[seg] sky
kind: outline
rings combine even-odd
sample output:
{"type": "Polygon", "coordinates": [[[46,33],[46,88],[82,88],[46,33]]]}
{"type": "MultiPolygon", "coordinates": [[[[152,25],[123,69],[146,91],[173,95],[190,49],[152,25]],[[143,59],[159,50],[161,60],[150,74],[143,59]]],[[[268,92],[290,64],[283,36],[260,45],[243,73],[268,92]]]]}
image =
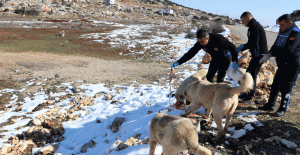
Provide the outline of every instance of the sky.
{"type": "MultiPolygon", "coordinates": [[[[66,132],[63,134],[64,140],[59,143],[59,147],[56,153],[60,153],[64,155],[81,154],[80,150],[82,146],[92,140],[97,144],[82,154],[117,155],[133,155],[148,154],[150,146],[150,144],[136,144],[118,152],[117,147],[114,143],[117,139],[123,141],[139,133],[140,137],[139,142],[149,138],[149,127],[151,120],[159,111],[167,113],[171,115],[178,115],[184,113],[184,111],[174,109],[169,111],[171,104],[175,103],[175,98],[169,96],[170,92],[170,86],[172,91],[177,90],[172,87],[174,82],[181,82],[196,72],[181,67],[185,65],[188,65],[195,69],[205,53],[202,49],[192,60],[176,68],[176,74],[179,79],[174,81],[169,85],[167,74],[165,77],[161,77],[161,81],[165,81],[166,85],[162,85],[161,83],[153,82],[153,84],[141,84],[134,81],[129,82],[133,84],[129,86],[115,85],[108,88],[103,83],[95,84],[81,84],[82,81],[74,81],[67,83],[63,83],[53,86],[58,87],[66,86],[67,88],[55,93],[46,94],[42,89],[35,93],[29,96],[25,96],[24,100],[19,102],[17,94],[19,94],[26,89],[15,90],[7,88],[0,90],[0,96],[10,92],[14,94],[9,104],[5,106],[7,111],[0,111],[0,124],[4,123],[10,118],[14,116],[26,116],[27,119],[17,118],[14,124],[3,125],[0,129],[0,135],[5,135],[0,140],[0,147],[3,145],[11,145],[7,142],[9,137],[27,131],[28,127],[17,129],[27,124],[39,115],[42,115],[47,118],[49,117],[45,114],[49,109],[58,108],[58,111],[64,113],[73,106],[70,103],[76,95],[86,95],[93,98],[95,104],[83,107],[83,111],[75,111],[72,115],[80,115],[78,119],[73,121],[67,121],[62,124],[66,132]],[[118,132],[114,133],[108,128],[116,117],[122,117],[126,120],[120,127],[118,132]],[[74,83],[80,88],[86,91],[75,94],[70,98],[59,100],[72,91],[74,83]],[[34,108],[45,101],[50,100],[50,97],[55,104],[38,111],[34,111],[34,108]],[[105,100],[105,94],[112,94],[113,100],[105,100]],[[19,112],[15,112],[18,103],[24,106],[19,112]],[[114,99],[120,100],[117,103],[111,104],[114,99]],[[101,124],[95,121],[100,118],[101,124]],[[116,91],[122,87],[122,92],[116,91]],[[96,97],[101,91],[101,95],[96,97]]],[[[133,25],[127,26],[123,25],[122,28],[110,33],[92,33],[80,36],[83,38],[90,38],[97,42],[101,42],[100,38],[106,36],[111,42],[111,44],[126,44],[127,37],[147,31],[147,28],[156,25],[133,25]],[[114,40],[116,34],[123,35],[125,39],[114,40]]],[[[230,127],[226,135],[227,139],[228,137],[238,139],[252,130],[263,125],[255,116],[260,112],[248,112],[234,115],[239,119],[247,122],[244,128],[236,130],[235,127],[230,127]]],[[[176,60],[193,45],[195,40],[185,38],[186,34],[171,34],[173,39],[163,37],[146,40],[145,44],[149,43],[151,48],[156,48],[154,42],[164,40],[169,41],[171,46],[177,46],[181,49],[176,53],[176,60]]],[[[24,82],[28,85],[45,85],[47,82],[47,77],[40,82],[34,79],[24,82]]],[[[129,43],[128,48],[142,42],[139,40],[131,39],[130,45],[129,43]]],[[[214,121],[209,132],[216,136],[216,125],[214,121]]],[[[156,155],[161,154],[162,148],[159,144],[154,151],[156,155]]],[[[221,34],[226,36],[230,33],[228,28],[221,34]]],[[[41,148],[33,148],[34,153],[40,152],[41,148]]],[[[201,107],[197,112],[204,114],[205,110],[201,107]]],[[[132,51],[132,54],[138,55],[141,51],[132,51]]],[[[119,24],[113,23],[105,23],[110,25],[120,26],[119,24]]],[[[172,49],[170,51],[166,51],[166,55],[176,50],[172,49]]],[[[92,21],[96,24],[103,23],[100,21],[92,21]]],[[[233,81],[232,86],[236,86],[237,82],[233,81]]],[[[224,144],[231,145],[227,140],[224,144]]],[[[203,67],[208,69],[208,63],[203,67]]],[[[225,80],[230,80],[227,75],[225,80]]]]}
{"type": "Polygon", "coordinates": [[[272,26],[276,25],[276,19],[284,14],[289,14],[296,10],[300,10],[300,2],[297,0],[190,0],[186,1],[178,0],[169,0],[171,1],[184,6],[189,7],[210,13],[229,16],[231,18],[236,19],[240,19],[240,15],[245,11],[251,12],[255,19],[259,22],[264,26],[272,26]]]}

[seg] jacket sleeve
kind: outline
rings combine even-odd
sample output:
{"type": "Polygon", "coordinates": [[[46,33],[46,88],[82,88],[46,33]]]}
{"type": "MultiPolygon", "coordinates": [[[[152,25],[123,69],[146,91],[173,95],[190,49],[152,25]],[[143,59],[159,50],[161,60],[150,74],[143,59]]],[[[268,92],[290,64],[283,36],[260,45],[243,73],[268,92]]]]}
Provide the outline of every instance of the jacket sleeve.
{"type": "Polygon", "coordinates": [[[238,59],[238,53],[235,45],[231,42],[225,38],[224,38],[222,42],[222,45],[223,49],[231,51],[230,52],[232,57],[232,61],[236,61],[237,63],[238,59]]]}
{"type": "Polygon", "coordinates": [[[242,50],[243,51],[247,49],[250,49],[250,47],[254,48],[258,46],[259,36],[258,32],[259,34],[258,28],[252,27],[250,28],[249,29],[250,33],[250,37],[248,37],[248,41],[245,45],[244,43],[244,48],[240,50],[242,50]]]}
{"type": "Polygon", "coordinates": [[[180,65],[186,62],[194,57],[198,52],[201,48],[204,48],[198,43],[199,42],[195,43],[193,47],[186,53],[177,61],[179,64],[180,65]]]}
{"type": "Polygon", "coordinates": [[[290,47],[290,51],[293,52],[298,48],[300,48],[300,32],[298,31],[293,31],[294,34],[293,38],[290,38],[294,40],[291,45],[290,47]]]}

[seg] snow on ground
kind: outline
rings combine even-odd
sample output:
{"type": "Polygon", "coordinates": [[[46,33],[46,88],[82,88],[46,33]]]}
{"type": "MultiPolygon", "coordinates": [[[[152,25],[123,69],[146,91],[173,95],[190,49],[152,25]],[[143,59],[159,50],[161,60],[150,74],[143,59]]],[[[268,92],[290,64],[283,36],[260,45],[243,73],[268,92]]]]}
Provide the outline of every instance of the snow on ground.
{"type": "MultiPolygon", "coordinates": [[[[81,154],[80,150],[83,145],[91,140],[95,141],[96,145],[92,148],[89,148],[86,154],[99,154],[103,155],[108,154],[114,155],[137,154],[148,154],[150,144],[132,146],[120,151],[116,151],[116,146],[114,143],[117,139],[123,141],[137,134],[141,134],[140,138],[143,139],[149,138],[149,127],[151,120],[159,111],[167,113],[171,115],[179,115],[185,111],[177,110],[168,111],[172,103],[175,103],[175,98],[167,96],[170,92],[170,86],[160,86],[141,84],[137,87],[116,85],[111,88],[106,87],[100,83],[98,84],[83,84],[79,87],[85,90],[84,94],[92,97],[101,92],[105,94],[112,94],[113,99],[119,99],[119,103],[111,104],[111,101],[106,101],[104,95],[102,95],[93,99],[95,103],[93,106],[84,107],[84,111],[77,111],[73,114],[81,114],[80,118],[75,121],[64,122],[65,133],[63,135],[65,139],[61,142],[56,152],[64,155],[81,154]],[[121,125],[118,132],[114,133],[108,128],[116,117],[124,117],[126,121],[121,125]],[[116,88],[123,88],[123,93],[117,93],[116,88]],[[100,119],[102,123],[96,123],[96,119],[100,119]],[[86,114],[88,110],[92,111],[88,114],[86,114]]],[[[58,97],[69,93],[72,88],[69,83],[63,83],[59,86],[66,86],[69,88],[62,92],[48,95],[46,95],[42,89],[30,97],[26,97],[21,103],[24,106],[20,112],[13,112],[14,108],[8,108],[8,106],[17,104],[18,96],[14,95],[11,102],[6,106],[8,112],[0,111],[0,123],[5,122],[13,116],[25,116],[29,118],[34,118],[46,112],[49,109],[45,109],[35,112],[31,111],[39,104],[54,97],[56,101],[60,101],[58,97]],[[27,112],[33,112],[30,114],[27,112]]],[[[126,38],[138,35],[151,26],[147,25],[123,26],[125,27],[104,35],[104,36],[110,39],[112,43],[119,43],[128,45],[129,49],[137,43],[143,42],[139,40],[127,42],[125,40],[119,39],[115,36],[122,35],[126,38]]],[[[144,43],[148,43],[150,48],[155,47],[151,45],[159,40],[168,40],[170,44],[175,45],[181,48],[177,53],[177,58],[181,57],[196,41],[196,39],[184,39],[185,34],[173,35],[173,41],[163,37],[146,40],[144,43]]],[[[250,123],[254,123],[257,127],[262,124],[254,118],[257,113],[243,113],[236,116],[247,123],[243,129],[236,130],[230,127],[226,137],[239,138],[254,128],[250,123]]],[[[15,124],[4,126],[0,129],[0,135],[13,136],[29,129],[27,128],[17,129],[18,127],[26,125],[31,119],[24,119],[18,118],[15,124]]],[[[193,68],[197,67],[197,64],[202,58],[204,51],[199,51],[195,58],[184,65],[192,66],[193,68]]],[[[70,99],[63,99],[55,105],[62,105],[64,110],[72,108],[69,104],[72,100],[70,99]]],[[[190,76],[193,72],[186,70],[178,69],[177,74],[182,74],[186,77],[190,76]]],[[[91,37],[98,41],[103,34],[87,34],[80,37],[91,37]]],[[[19,90],[3,89],[0,94],[22,92],[24,89],[19,90]]],[[[162,153],[162,148],[158,145],[155,152],[157,154],[162,153]]],[[[7,139],[0,139],[0,146],[6,144],[7,139]]],[[[26,82],[29,86],[35,83],[34,79],[26,82]]],[[[229,29],[226,28],[226,32],[222,33],[225,36],[229,34],[229,29]]],[[[202,107],[199,111],[203,115],[205,111],[202,107]]],[[[216,128],[215,122],[211,127],[216,128]]],[[[233,86],[238,85],[234,81],[233,86]]],[[[39,82],[38,85],[44,85],[39,82]]],[[[39,149],[34,148],[35,151],[39,149]]],[[[55,107],[52,105],[50,108],[55,107]]]]}
{"type": "MultiPolygon", "coordinates": [[[[279,25],[277,25],[279,24],[275,25],[271,27],[265,28],[266,31],[272,31],[278,33],[279,31],[279,25]]],[[[300,21],[298,21],[294,23],[297,25],[300,29],[300,21]]]]}

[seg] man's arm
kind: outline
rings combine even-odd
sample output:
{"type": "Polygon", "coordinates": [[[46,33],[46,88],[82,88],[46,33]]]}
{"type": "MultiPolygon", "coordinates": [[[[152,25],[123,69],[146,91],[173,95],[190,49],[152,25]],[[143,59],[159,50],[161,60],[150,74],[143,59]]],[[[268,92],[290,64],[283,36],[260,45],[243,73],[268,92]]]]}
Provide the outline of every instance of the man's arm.
{"type": "Polygon", "coordinates": [[[198,43],[199,42],[195,43],[193,47],[186,53],[177,61],[179,64],[180,65],[186,62],[194,57],[198,52],[201,48],[204,48],[198,43]]]}
{"type": "Polygon", "coordinates": [[[291,37],[290,39],[294,40],[294,42],[291,47],[290,50],[292,52],[294,52],[296,50],[297,46],[299,49],[300,47],[299,48],[298,46],[300,46],[300,32],[299,31],[297,32],[294,31],[295,35],[295,37],[291,37]]]}
{"type": "Polygon", "coordinates": [[[225,50],[229,50],[231,54],[232,58],[233,63],[235,60],[237,63],[238,59],[238,52],[235,45],[227,39],[224,37],[222,40],[222,48],[225,50]]]}
{"type": "Polygon", "coordinates": [[[254,48],[258,46],[259,36],[258,28],[254,27],[249,30],[250,32],[250,37],[248,37],[248,42],[245,44],[244,45],[243,49],[240,49],[243,51],[247,49],[251,49],[249,48],[252,47],[254,48]]]}

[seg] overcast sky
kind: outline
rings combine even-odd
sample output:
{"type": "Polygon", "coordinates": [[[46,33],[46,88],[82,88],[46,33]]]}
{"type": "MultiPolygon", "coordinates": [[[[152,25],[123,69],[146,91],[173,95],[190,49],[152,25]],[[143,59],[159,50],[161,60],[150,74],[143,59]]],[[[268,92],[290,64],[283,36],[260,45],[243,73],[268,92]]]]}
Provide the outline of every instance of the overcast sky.
{"type": "Polygon", "coordinates": [[[245,11],[251,12],[255,19],[256,19],[264,26],[274,26],[276,23],[276,19],[280,16],[284,14],[291,13],[295,10],[300,10],[300,0],[290,0],[188,0],[184,1],[180,0],[170,0],[170,1],[189,7],[210,13],[229,16],[231,18],[235,19],[239,19],[240,15],[245,11]]]}

